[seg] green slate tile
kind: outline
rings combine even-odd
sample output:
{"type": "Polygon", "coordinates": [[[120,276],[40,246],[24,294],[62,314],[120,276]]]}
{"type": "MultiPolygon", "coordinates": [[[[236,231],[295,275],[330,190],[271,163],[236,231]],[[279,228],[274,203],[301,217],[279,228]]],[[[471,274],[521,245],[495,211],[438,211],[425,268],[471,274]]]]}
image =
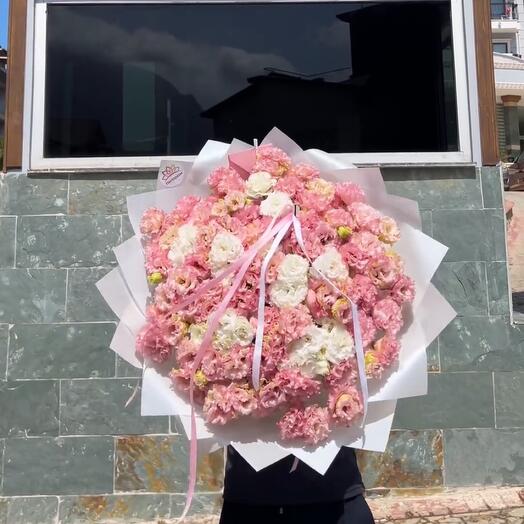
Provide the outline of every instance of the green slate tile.
{"type": "Polygon", "coordinates": [[[524,333],[521,328],[509,325],[508,319],[500,317],[461,317],[453,320],[440,335],[439,343],[442,371],[509,371],[524,367],[524,333]]]}
{"type": "Polygon", "coordinates": [[[450,487],[478,485],[482,486],[495,485],[511,485],[518,486],[524,484],[524,429],[456,429],[444,431],[444,461],[446,465],[445,474],[445,484],[450,487]]]}
{"type": "Polygon", "coordinates": [[[491,209],[487,210],[439,210],[433,211],[433,237],[450,248],[444,260],[449,262],[464,261],[502,261],[506,259],[505,242],[505,224],[502,210],[491,209]]]}
{"type": "Polygon", "coordinates": [[[435,286],[444,296],[459,315],[488,315],[488,304],[486,284],[486,271],[485,264],[481,262],[443,262],[437,271],[432,281],[435,286]]]}
{"type": "Polygon", "coordinates": [[[0,268],[9,267],[13,267],[15,260],[15,249],[16,227],[16,217],[0,217],[0,268]]]}
{"type": "Polygon", "coordinates": [[[494,427],[493,390],[491,373],[482,373],[429,373],[428,378],[428,392],[426,396],[408,398],[399,400],[393,424],[395,429],[430,429],[484,427],[494,427]]]}
{"type": "Polygon", "coordinates": [[[156,173],[144,173],[140,175],[116,175],[115,174],[100,174],[81,175],[70,178],[69,214],[95,214],[106,215],[123,214],[127,212],[126,196],[156,190],[156,173]]]}
{"type": "Polygon", "coordinates": [[[425,431],[395,431],[391,432],[387,448],[384,453],[361,451],[357,452],[359,466],[366,489],[381,488],[426,488],[443,486],[443,458],[442,435],[440,431],[432,430],[425,431]]]}
{"type": "Polygon", "coordinates": [[[121,242],[121,221],[119,216],[84,216],[22,216],[18,222],[17,245],[17,266],[34,268],[45,267],[55,268],[76,267],[109,266],[116,264],[112,249],[121,242]]]}
{"type": "Polygon", "coordinates": [[[490,262],[487,266],[488,297],[489,299],[489,311],[491,315],[509,315],[510,309],[510,295],[508,287],[508,268],[506,262],[490,262]]]}
{"type": "Polygon", "coordinates": [[[56,524],[58,513],[58,497],[17,497],[8,499],[7,522],[10,523],[36,524],[56,524]]]}
{"type": "Polygon", "coordinates": [[[16,325],[11,329],[8,368],[8,378],[13,379],[107,377],[114,376],[115,370],[114,352],[108,348],[115,328],[114,324],[98,323],[94,324],[82,323],[80,324],[16,325]]]}
{"type": "Polygon", "coordinates": [[[58,214],[67,212],[67,187],[68,183],[67,176],[48,175],[38,176],[31,176],[21,173],[8,173],[0,183],[0,215],[58,214]]]}
{"type": "Polygon", "coordinates": [[[494,373],[495,402],[496,418],[496,424],[497,428],[510,428],[517,427],[524,428],[524,367],[521,370],[512,372],[500,372],[494,373]]]}
{"type": "Polygon", "coordinates": [[[62,270],[34,269],[2,269],[0,279],[0,323],[29,322],[52,322],[63,321],[65,317],[66,271],[62,270]]]}
{"type": "Polygon", "coordinates": [[[69,270],[68,282],[67,305],[67,321],[98,321],[117,320],[116,316],[109,307],[96,287],[96,282],[108,273],[109,268],[80,268],[69,270]]]}
{"type": "Polygon", "coordinates": [[[484,205],[485,208],[503,208],[502,174],[500,167],[484,167],[481,171],[482,188],[484,205]]]}
{"type": "Polygon", "coordinates": [[[44,381],[0,382],[0,437],[33,436],[58,435],[59,426],[58,419],[58,408],[59,388],[58,381],[44,381]]]}
{"type": "Polygon", "coordinates": [[[146,434],[167,433],[169,429],[169,417],[142,417],[140,413],[140,381],[135,379],[109,379],[97,380],[87,379],[85,380],[63,380],[61,386],[61,398],[60,409],[61,435],[99,435],[146,434]],[[134,399],[126,406],[131,398],[134,399]]]}
{"type": "Polygon", "coordinates": [[[170,496],[154,494],[128,494],[122,495],[72,496],[61,497],[59,513],[59,524],[85,524],[95,522],[115,522],[119,523],[140,522],[161,522],[157,519],[166,519],[170,517],[170,496]]]}
{"type": "Polygon", "coordinates": [[[7,439],[4,466],[4,495],[55,495],[111,493],[113,489],[113,437],[80,437],[52,438],[45,437],[26,439],[7,439]]]}
{"type": "MultiPolygon", "coordinates": [[[[115,490],[125,492],[185,493],[187,489],[188,461],[188,444],[185,436],[177,435],[168,436],[150,436],[118,437],[116,443],[115,490]]],[[[200,457],[197,474],[197,489],[202,492],[216,492],[221,490],[223,479],[223,452],[221,450],[206,456],[200,457]]]]}
{"type": "Polygon", "coordinates": [[[389,167],[380,169],[385,179],[388,192],[401,196],[416,200],[422,210],[429,209],[482,209],[482,199],[480,185],[480,179],[474,167],[458,167],[454,168],[446,167],[389,167]]]}

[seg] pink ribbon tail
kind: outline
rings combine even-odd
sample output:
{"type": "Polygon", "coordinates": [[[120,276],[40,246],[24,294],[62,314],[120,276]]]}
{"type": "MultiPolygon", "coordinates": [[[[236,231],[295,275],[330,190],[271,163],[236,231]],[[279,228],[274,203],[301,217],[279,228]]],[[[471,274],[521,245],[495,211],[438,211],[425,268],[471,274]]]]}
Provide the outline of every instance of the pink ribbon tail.
{"type": "MultiPolygon", "coordinates": [[[[191,425],[188,488],[185,507],[180,518],[181,521],[186,517],[191,505],[194,496],[196,484],[198,449],[197,440],[196,417],[194,399],[194,375],[198,370],[205,354],[212,341],[212,337],[216,329],[232,298],[238,289],[249,267],[261,248],[284,226],[291,221],[291,214],[289,214],[275,226],[276,216],[272,221],[260,239],[243,255],[241,266],[237,273],[233,282],[228,291],[213,314],[209,322],[205,333],[194,360],[191,372],[189,392],[191,409],[191,425]]],[[[193,301],[198,298],[200,290],[197,290],[193,295],[193,301]]]]}

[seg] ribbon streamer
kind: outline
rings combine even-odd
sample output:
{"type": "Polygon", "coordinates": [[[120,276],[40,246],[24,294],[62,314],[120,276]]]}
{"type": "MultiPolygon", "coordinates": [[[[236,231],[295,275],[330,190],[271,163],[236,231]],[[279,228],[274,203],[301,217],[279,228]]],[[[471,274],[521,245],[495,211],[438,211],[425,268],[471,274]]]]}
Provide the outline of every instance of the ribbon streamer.
{"type": "MultiPolygon", "coordinates": [[[[175,305],[174,310],[178,311],[195,301],[207,291],[220,283],[224,278],[238,269],[234,280],[227,293],[211,317],[201,343],[194,360],[190,380],[191,430],[189,472],[189,483],[185,507],[179,520],[184,519],[190,509],[196,486],[197,460],[198,455],[197,442],[196,417],[194,403],[194,377],[211,342],[220,320],[234,295],[240,286],[246,272],[260,250],[273,238],[272,244],[262,263],[259,284],[259,294],[256,335],[253,355],[252,374],[252,383],[255,390],[260,388],[260,374],[263,340],[266,286],[266,274],[271,260],[292,225],[298,243],[305,256],[312,266],[313,262],[307,252],[303,238],[301,225],[296,213],[296,206],[294,211],[286,216],[275,225],[278,217],[274,217],[264,233],[256,243],[241,257],[216,277],[200,287],[187,298],[175,305]]],[[[366,418],[368,403],[368,393],[362,337],[357,307],[349,297],[345,294],[325,275],[316,268],[317,273],[338,293],[351,303],[356,356],[363,403],[363,426],[366,418]]],[[[295,464],[291,471],[297,468],[295,464]]]]}

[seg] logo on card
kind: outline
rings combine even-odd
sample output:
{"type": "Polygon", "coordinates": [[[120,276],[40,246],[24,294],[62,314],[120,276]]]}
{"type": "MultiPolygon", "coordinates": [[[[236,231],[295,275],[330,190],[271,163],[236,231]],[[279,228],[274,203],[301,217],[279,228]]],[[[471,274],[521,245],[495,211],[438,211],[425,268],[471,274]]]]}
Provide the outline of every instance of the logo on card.
{"type": "Polygon", "coordinates": [[[173,163],[172,161],[162,160],[160,166],[158,173],[158,187],[174,187],[182,183],[186,173],[190,167],[190,163],[182,162],[173,163]]]}
{"type": "Polygon", "coordinates": [[[184,173],[183,169],[179,166],[175,165],[168,165],[162,170],[161,175],[162,182],[167,186],[173,185],[178,179],[182,177],[184,173]]]}

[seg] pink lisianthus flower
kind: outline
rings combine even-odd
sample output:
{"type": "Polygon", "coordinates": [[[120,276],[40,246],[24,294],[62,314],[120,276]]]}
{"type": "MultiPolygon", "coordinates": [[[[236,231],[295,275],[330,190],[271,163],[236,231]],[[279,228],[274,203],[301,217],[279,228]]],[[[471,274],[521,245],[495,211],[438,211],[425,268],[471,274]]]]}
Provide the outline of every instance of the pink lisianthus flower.
{"type": "Polygon", "coordinates": [[[192,363],[196,354],[199,348],[186,337],[183,337],[178,343],[175,349],[175,353],[177,364],[181,365],[188,362],[188,361],[192,363]]]}
{"type": "Polygon", "coordinates": [[[373,309],[373,320],[376,326],[390,334],[395,334],[399,332],[403,324],[402,316],[400,306],[393,300],[388,297],[377,302],[373,309]]]}
{"type": "Polygon", "coordinates": [[[285,257],[284,253],[280,249],[272,258],[267,270],[266,275],[266,283],[269,284],[273,283],[277,279],[278,273],[278,268],[282,262],[285,257]]]}
{"type": "Polygon", "coordinates": [[[367,311],[370,311],[377,301],[378,294],[378,290],[371,279],[367,275],[357,274],[352,280],[350,286],[349,294],[353,301],[356,302],[367,311]]]}
{"type": "Polygon", "coordinates": [[[245,186],[244,180],[240,176],[234,169],[222,166],[217,168],[212,171],[208,178],[208,184],[214,193],[221,196],[227,194],[232,191],[243,191],[245,186]]]}
{"type": "Polygon", "coordinates": [[[377,288],[382,289],[390,289],[399,278],[399,269],[392,258],[386,255],[381,255],[372,259],[371,259],[367,268],[367,274],[377,288]]]}
{"type": "Polygon", "coordinates": [[[151,208],[146,210],[142,216],[140,224],[140,232],[145,236],[151,237],[160,233],[161,232],[165,217],[165,213],[161,210],[156,208],[151,208]]]}
{"type": "Polygon", "coordinates": [[[196,268],[186,264],[171,270],[168,274],[167,285],[173,288],[177,295],[183,296],[192,292],[200,283],[199,279],[200,273],[196,268]]]}
{"type": "Polygon", "coordinates": [[[235,383],[230,383],[229,385],[213,384],[209,390],[204,401],[203,412],[206,421],[212,424],[218,424],[223,425],[241,416],[249,415],[257,409],[257,400],[254,394],[253,390],[248,389],[247,385],[244,387],[235,383]]]}
{"type": "Polygon", "coordinates": [[[281,388],[279,383],[274,378],[260,388],[259,395],[259,406],[266,414],[284,404],[287,400],[287,396],[281,388]]]}
{"type": "Polygon", "coordinates": [[[253,349],[253,346],[247,346],[235,345],[227,352],[221,354],[221,358],[223,366],[223,375],[226,380],[239,380],[247,378],[251,373],[253,349]]]}
{"type": "Polygon", "coordinates": [[[251,170],[252,173],[263,171],[267,172],[276,177],[280,177],[287,172],[291,165],[291,159],[284,151],[276,147],[267,145],[257,148],[256,155],[256,160],[251,170]]]}
{"type": "Polygon", "coordinates": [[[379,239],[383,242],[388,244],[392,244],[396,242],[400,239],[400,231],[397,224],[395,220],[389,217],[381,217],[379,225],[379,239]]]}
{"type": "Polygon", "coordinates": [[[357,228],[360,230],[368,231],[377,236],[380,232],[380,226],[381,214],[374,208],[362,202],[354,202],[348,207],[353,217],[357,228]]]}
{"type": "Polygon", "coordinates": [[[306,163],[299,163],[290,167],[288,175],[296,177],[304,182],[311,180],[320,176],[320,171],[311,165],[306,163]]]}
{"type": "MultiPolygon", "coordinates": [[[[239,209],[235,214],[235,218],[237,218],[239,222],[242,226],[246,226],[255,222],[255,221],[266,220],[260,218],[259,210],[259,206],[254,204],[246,204],[243,208],[239,209]]],[[[270,219],[267,219],[268,224],[270,219]]]]}
{"type": "Polygon", "coordinates": [[[299,339],[305,335],[312,322],[312,317],[307,307],[302,304],[294,308],[282,308],[280,311],[280,315],[278,327],[279,332],[283,337],[285,344],[288,344],[295,340],[299,339]]]}
{"type": "Polygon", "coordinates": [[[286,193],[293,198],[299,191],[303,189],[304,182],[296,176],[291,175],[287,175],[279,179],[275,187],[275,190],[280,191],[286,193]]]}
{"type": "Polygon", "coordinates": [[[195,204],[191,213],[191,221],[195,224],[199,226],[208,224],[210,215],[211,215],[213,206],[216,199],[213,197],[209,197],[207,198],[203,198],[195,204]]]}
{"type": "Polygon", "coordinates": [[[201,200],[199,197],[191,196],[183,196],[177,203],[173,211],[169,214],[169,218],[174,224],[179,225],[183,223],[188,221],[195,207],[201,200]]]}
{"type": "Polygon", "coordinates": [[[231,306],[239,311],[242,315],[247,316],[253,311],[256,310],[258,303],[258,294],[259,276],[260,272],[248,271],[244,277],[238,289],[233,296],[231,302],[231,306]]]}
{"type": "Polygon", "coordinates": [[[328,374],[325,378],[328,384],[332,387],[343,385],[356,385],[358,378],[358,371],[355,358],[351,357],[347,359],[331,367],[331,368],[328,374]]]}
{"type": "Polygon", "coordinates": [[[332,315],[332,309],[338,299],[331,287],[327,284],[322,283],[315,287],[310,286],[306,298],[306,303],[314,319],[318,319],[332,315]]]}
{"type": "Polygon", "coordinates": [[[390,296],[396,302],[400,305],[404,303],[408,303],[413,301],[415,297],[415,288],[414,281],[410,278],[402,274],[395,283],[391,291],[390,296]]]}
{"type": "Polygon", "coordinates": [[[308,444],[315,445],[327,439],[330,432],[329,425],[329,410],[316,405],[311,405],[304,409],[298,408],[292,408],[286,413],[277,424],[280,430],[281,436],[283,440],[303,439],[308,444]]]}
{"type": "Polygon", "coordinates": [[[388,368],[398,359],[400,348],[398,341],[395,337],[386,335],[375,342],[372,350],[367,351],[365,355],[366,365],[366,374],[370,377],[379,378],[383,375],[384,371],[388,368]]]}
{"type": "Polygon", "coordinates": [[[354,203],[365,203],[366,199],[365,195],[362,189],[356,184],[349,182],[345,182],[336,185],[335,191],[338,198],[339,197],[346,206],[349,206],[354,203]]]}
{"type": "Polygon", "coordinates": [[[215,310],[222,299],[226,291],[224,287],[219,285],[205,292],[197,301],[190,304],[183,310],[185,314],[196,322],[206,322],[213,310],[215,310]]]}
{"type": "Polygon", "coordinates": [[[155,323],[150,322],[139,332],[137,339],[137,353],[143,358],[150,359],[158,363],[162,363],[169,359],[173,352],[176,340],[171,340],[167,334],[165,329],[155,323]]]}
{"type": "Polygon", "coordinates": [[[245,207],[246,201],[246,196],[244,192],[237,190],[228,193],[224,198],[225,203],[227,208],[230,213],[234,213],[245,207]]]}
{"type": "MultiPolygon", "coordinates": [[[[367,315],[365,311],[359,309],[359,313],[358,315],[360,324],[363,346],[365,348],[371,344],[374,340],[376,336],[377,332],[377,327],[372,316],[367,315]]],[[[353,336],[354,334],[354,328],[353,330],[353,336]]]]}
{"type": "Polygon", "coordinates": [[[261,375],[264,379],[269,380],[273,378],[286,355],[286,349],[283,343],[277,344],[273,344],[269,343],[264,335],[261,369],[261,375]]]}
{"type": "Polygon", "coordinates": [[[200,367],[206,378],[211,382],[216,381],[220,381],[224,380],[224,364],[220,354],[215,350],[211,348],[204,355],[200,367]]]}
{"type": "Polygon", "coordinates": [[[371,233],[366,231],[358,232],[350,236],[349,241],[340,247],[339,250],[346,263],[357,271],[363,271],[366,267],[371,259],[379,257],[384,253],[384,249],[376,236],[371,233]]]}
{"type": "Polygon", "coordinates": [[[352,311],[351,304],[347,299],[343,297],[339,297],[334,303],[331,309],[331,314],[334,319],[344,324],[348,323],[351,319],[352,315],[352,311]]]}
{"type": "Polygon", "coordinates": [[[171,264],[168,258],[168,250],[162,248],[157,240],[146,244],[145,251],[145,261],[146,272],[149,274],[156,272],[160,272],[164,275],[171,264]]]}
{"type": "Polygon", "coordinates": [[[339,208],[330,209],[325,213],[324,218],[327,223],[333,227],[336,228],[343,226],[353,229],[354,223],[353,216],[347,211],[343,209],[339,208]]]}
{"type": "Polygon", "coordinates": [[[297,202],[306,209],[315,211],[318,213],[322,213],[331,207],[335,194],[334,185],[320,178],[316,178],[306,182],[306,186],[296,193],[297,202]]]}
{"type": "Polygon", "coordinates": [[[339,424],[349,426],[354,419],[363,412],[363,404],[359,390],[354,386],[343,385],[330,391],[328,401],[329,409],[332,419],[339,424]]]}
{"type": "Polygon", "coordinates": [[[277,385],[279,389],[285,393],[287,399],[294,399],[305,400],[319,393],[320,389],[320,382],[304,375],[297,369],[292,368],[280,370],[276,375],[273,380],[277,385]]]}

